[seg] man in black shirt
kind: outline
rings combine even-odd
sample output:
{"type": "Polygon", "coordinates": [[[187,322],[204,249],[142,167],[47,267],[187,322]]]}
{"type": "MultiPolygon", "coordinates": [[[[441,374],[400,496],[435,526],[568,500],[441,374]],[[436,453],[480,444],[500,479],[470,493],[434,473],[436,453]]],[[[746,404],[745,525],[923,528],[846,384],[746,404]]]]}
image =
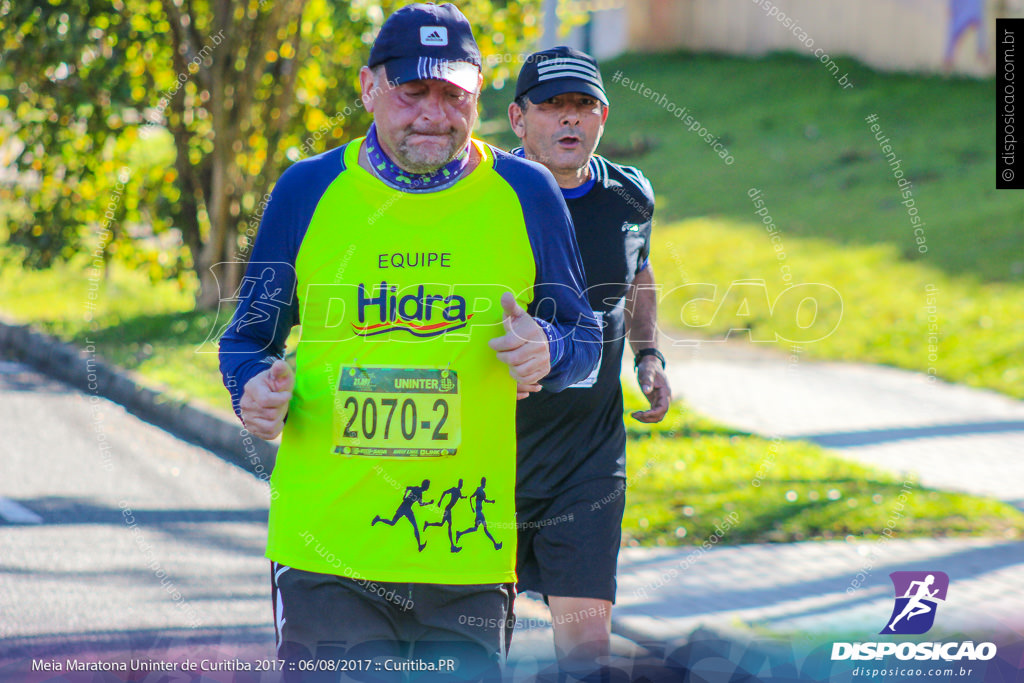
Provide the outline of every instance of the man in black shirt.
{"type": "Polygon", "coordinates": [[[509,107],[510,124],[524,146],[512,152],[545,165],[557,180],[570,211],[587,278],[589,303],[603,325],[602,357],[592,376],[558,394],[542,391],[519,402],[517,413],[518,468],[517,481],[518,571],[519,589],[543,593],[552,613],[556,648],[563,670],[590,668],[597,657],[608,654],[616,566],[624,507],[626,438],[620,370],[626,337],[634,351],[638,382],[651,407],[631,415],[640,422],[658,422],[666,415],[671,398],[663,356],[657,351],[655,286],[649,258],[654,198],[650,182],[638,169],[613,163],[595,153],[609,112],[608,102],[596,60],[581,51],[562,46],[531,54],[519,74],[515,101],[509,107]]]}

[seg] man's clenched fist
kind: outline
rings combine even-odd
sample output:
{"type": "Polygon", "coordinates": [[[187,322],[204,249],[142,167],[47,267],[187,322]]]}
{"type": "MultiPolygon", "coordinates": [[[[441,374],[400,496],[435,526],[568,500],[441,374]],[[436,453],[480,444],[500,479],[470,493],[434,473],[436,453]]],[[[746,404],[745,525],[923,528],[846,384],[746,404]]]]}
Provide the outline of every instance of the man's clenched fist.
{"type": "Polygon", "coordinates": [[[265,440],[272,440],[281,433],[292,395],[295,381],[294,372],[289,364],[283,360],[277,360],[269,369],[261,372],[247,382],[239,405],[243,423],[250,432],[265,440]]]}

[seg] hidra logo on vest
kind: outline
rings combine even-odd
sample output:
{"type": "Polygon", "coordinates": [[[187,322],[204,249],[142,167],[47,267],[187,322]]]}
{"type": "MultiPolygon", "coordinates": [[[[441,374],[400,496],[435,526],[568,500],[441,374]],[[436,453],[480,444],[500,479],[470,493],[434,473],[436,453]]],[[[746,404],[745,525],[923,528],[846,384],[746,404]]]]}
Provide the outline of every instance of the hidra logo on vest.
{"type": "Polygon", "coordinates": [[[403,331],[418,337],[432,337],[465,327],[472,314],[466,314],[466,298],[452,293],[427,293],[424,285],[416,286],[414,292],[399,296],[398,287],[383,281],[376,286],[376,295],[361,282],[358,286],[358,324],[352,323],[355,333],[363,337],[379,335],[395,331],[403,331]]]}

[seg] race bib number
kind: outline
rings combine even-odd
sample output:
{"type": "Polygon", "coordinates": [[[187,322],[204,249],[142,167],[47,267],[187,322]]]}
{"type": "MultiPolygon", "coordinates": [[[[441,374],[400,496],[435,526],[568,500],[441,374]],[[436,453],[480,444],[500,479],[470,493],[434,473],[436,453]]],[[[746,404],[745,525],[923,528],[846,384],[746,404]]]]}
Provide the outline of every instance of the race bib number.
{"type": "Polygon", "coordinates": [[[454,455],[461,442],[461,405],[457,373],[451,369],[362,366],[342,368],[334,405],[335,453],[351,456],[414,457],[437,457],[454,455]]]}

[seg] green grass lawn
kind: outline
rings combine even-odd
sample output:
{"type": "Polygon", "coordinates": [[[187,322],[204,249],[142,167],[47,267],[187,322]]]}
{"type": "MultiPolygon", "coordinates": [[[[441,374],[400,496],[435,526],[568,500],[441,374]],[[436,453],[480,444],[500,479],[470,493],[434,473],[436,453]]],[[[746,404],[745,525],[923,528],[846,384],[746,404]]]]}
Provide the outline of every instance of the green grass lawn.
{"type": "MultiPolygon", "coordinates": [[[[679,296],[663,299],[659,313],[666,332],[692,337],[721,337],[731,328],[750,327],[756,339],[801,338],[786,307],[771,319],[765,306],[752,305],[748,316],[726,306],[714,315],[733,281],[764,279],[769,301],[775,301],[787,285],[781,266],[788,267],[789,283],[825,283],[836,289],[843,305],[826,300],[819,328],[840,321],[833,334],[805,346],[806,356],[890,364],[1024,398],[1024,201],[1019,193],[995,190],[993,82],[878,73],[847,59],[839,63],[856,86],[842,91],[817,61],[781,54],[761,60],[689,54],[629,55],[602,65],[612,109],[600,152],[615,160],[639,166],[651,179],[657,195],[653,256],[656,275],[665,292],[688,282],[715,285],[714,301],[685,309],[679,296]],[[707,144],[664,107],[612,81],[616,71],[662,94],[677,108],[684,107],[726,146],[736,161],[727,166],[707,144]],[[865,118],[874,113],[908,177],[928,250],[921,254],[893,175],[865,118]],[[773,243],[747,192],[758,189],[780,238],[773,243]],[[935,286],[935,339],[929,339],[926,285],[935,286]]],[[[486,127],[503,146],[516,143],[503,120],[509,92],[484,97],[486,127]]]]}
{"type": "MultiPolygon", "coordinates": [[[[656,215],[660,226],[693,217],[713,216],[748,223],[760,221],[746,192],[751,188],[762,189],[771,216],[785,236],[822,238],[839,245],[893,244],[902,257],[922,261],[950,274],[971,275],[983,281],[1024,282],[1024,202],[1017,192],[995,190],[994,81],[879,73],[851,60],[839,60],[841,72],[849,72],[855,88],[842,91],[817,61],[794,55],[776,55],[761,60],[680,53],[625,56],[601,65],[612,109],[600,152],[615,160],[639,166],[651,179],[658,197],[656,215]],[[912,191],[925,226],[928,253],[919,254],[895,181],[865,118],[874,113],[913,184],[912,191]],[[611,81],[616,71],[665,95],[668,101],[691,114],[726,146],[736,161],[728,167],[707,144],[665,108],[611,81]]],[[[495,140],[507,146],[517,140],[503,121],[512,84],[502,92],[487,92],[482,117],[495,123],[495,140]]]]}
{"type": "Polygon", "coordinates": [[[1019,538],[1024,527],[1024,514],[1009,504],[966,494],[935,491],[878,470],[834,456],[812,443],[780,440],[775,442],[730,429],[693,414],[683,404],[674,404],[664,422],[652,428],[633,421],[628,412],[643,405],[636,394],[627,394],[627,466],[628,484],[623,539],[626,545],[700,545],[716,533],[716,528],[733,515],[720,543],[728,544],[836,539],[877,538],[893,519],[892,538],[992,535],[1019,538]]]}

